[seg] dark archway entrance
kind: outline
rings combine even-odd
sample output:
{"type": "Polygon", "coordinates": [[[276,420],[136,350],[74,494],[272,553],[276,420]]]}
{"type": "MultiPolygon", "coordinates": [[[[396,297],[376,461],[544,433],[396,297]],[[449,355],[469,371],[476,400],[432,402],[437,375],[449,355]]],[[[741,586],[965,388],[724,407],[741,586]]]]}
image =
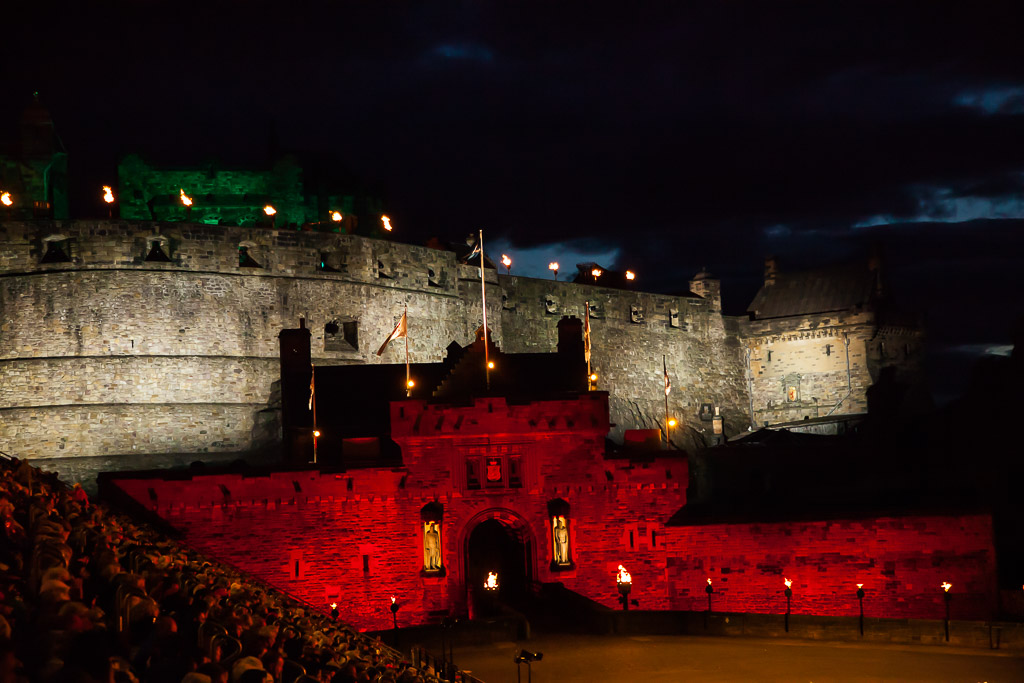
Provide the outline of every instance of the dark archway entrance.
{"type": "Polygon", "coordinates": [[[524,538],[520,530],[511,527],[496,519],[488,519],[478,524],[469,535],[466,545],[466,577],[471,616],[484,616],[495,611],[500,603],[516,605],[521,602],[529,589],[532,572],[527,545],[528,539],[524,538]],[[484,585],[489,572],[497,572],[499,587],[493,592],[485,590],[484,585]]]}

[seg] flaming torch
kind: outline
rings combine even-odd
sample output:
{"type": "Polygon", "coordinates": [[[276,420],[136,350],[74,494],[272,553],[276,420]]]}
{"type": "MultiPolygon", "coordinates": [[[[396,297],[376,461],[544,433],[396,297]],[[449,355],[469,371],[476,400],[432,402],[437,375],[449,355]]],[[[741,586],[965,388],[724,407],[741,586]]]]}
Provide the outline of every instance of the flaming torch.
{"type": "Polygon", "coordinates": [[[343,216],[341,212],[335,210],[330,213],[330,218],[332,222],[337,223],[341,223],[343,216]]]}
{"type": "Polygon", "coordinates": [[[862,583],[855,584],[858,589],[856,593],[859,603],[860,616],[859,618],[860,634],[863,638],[864,632],[864,618],[863,601],[865,594],[862,583]]]}
{"type": "Polygon", "coordinates": [[[634,281],[636,276],[634,272],[628,269],[625,273],[626,280],[629,281],[634,281]]]}
{"type": "Polygon", "coordinates": [[[331,609],[330,613],[332,620],[337,620],[339,615],[338,606],[337,602],[331,602],[330,605],[331,609]]]}
{"type": "Polygon", "coordinates": [[[787,607],[785,615],[785,632],[789,632],[789,618],[791,611],[792,581],[787,578],[784,578],[785,590],[785,594],[787,601],[787,607]]]}
{"type": "Polygon", "coordinates": [[[382,215],[381,220],[384,230],[390,233],[393,229],[390,221],[391,219],[386,215],[382,215]]]}
{"type": "Polygon", "coordinates": [[[185,194],[184,190],[180,188],[180,200],[186,211],[186,221],[189,221],[193,202],[192,198],[185,194]]]}
{"type": "Polygon", "coordinates": [[[945,603],[945,618],[944,622],[945,632],[945,638],[946,642],[949,642],[950,607],[951,595],[949,592],[952,585],[948,582],[943,582],[941,585],[944,591],[943,595],[945,603]]]}
{"type": "Polygon", "coordinates": [[[11,217],[13,201],[10,192],[4,191],[0,193],[0,201],[4,206],[6,210],[7,218],[10,219],[11,217]]]}
{"type": "Polygon", "coordinates": [[[484,585],[485,590],[492,591],[497,590],[498,586],[498,576],[496,572],[488,572],[488,575],[484,585]]]}
{"type": "Polygon", "coordinates": [[[616,576],[617,586],[620,596],[620,600],[624,611],[628,611],[629,607],[629,595],[631,591],[632,582],[630,573],[626,570],[624,566],[620,564],[616,576]]]}
{"type": "Polygon", "coordinates": [[[550,262],[548,265],[549,270],[553,271],[553,277],[555,281],[557,278],[559,267],[559,262],[550,262]]]}
{"type": "Polygon", "coordinates": [[[599,277],[603,274],[602,270],[598,268],[594,268],[591,272],[592,277],[594,278],[594,282],[596,283],[599,277]]]}
{"type": "Polygon", "coordinates": [[[393,627],[396,632],[397,630],[397,614],[401,606],[397,602],[395,596],[391,596],[391,603],[389,608],[392,614],[393,618],[393,627]]]}
{"type": "Polygon", "coordinates": [[[111,186],[102,186],[103,194],[102,199],[108,206],[108,217],[112,219],[112,211],[115,200],[112,190],[111,186]]]}
{"type": "Polygon", "coordinates": [[[502,254],[501,263],[505,266],[507,270],[507,274],[510,275],[510,270],[512,262],[511,258],[504,254],[502,254]]]}
{"type": "Polygon", "coordinates": [[[271,222],[271,228],[274,229],[276,222],[276,215],[277,211],[272,205],[268,204],[263,209],[266,215],[270,218],[271,222]]]}

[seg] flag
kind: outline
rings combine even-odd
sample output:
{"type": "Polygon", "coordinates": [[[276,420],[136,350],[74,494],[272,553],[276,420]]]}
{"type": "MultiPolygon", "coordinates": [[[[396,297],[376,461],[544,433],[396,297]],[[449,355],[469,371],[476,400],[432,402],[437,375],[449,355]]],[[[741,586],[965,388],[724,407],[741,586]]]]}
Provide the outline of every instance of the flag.
{"type": "Polygon", "coordinates": [[[403,312],[403,314],[400,320],[394,329],[378,350],[376,355],[381,356],[384,352],[389,344],[393,340],[407,336],[407,322],[406,313],[403,312]]]}
{"type": "Polygon", "coordinates": [[[314,383],[315,377],[315,366],[311,365],[310,395],[309,399],[308,408],[310,410],[312,410],[314,401],[315,393],[315,387],[314,383]]]}
{"type": "Polygon", "coordinates": [[[589,302],[585,302],[584,321],[584,349],[585,359],[589,366],[591,359],[591,338],[589,318],[589,302]]]}
{"type": "Polygon", "coordinates": [[[464,258],[464,262],[468,263],[475,257],[480,255],[480,242],[476,241],[470,254],[464,258]]]}
{"type": "Polygon", "coordinates": [[[666,361],[664,355],[663,358],[664,387],[666,397],[668,396],[671,390],[671,384],[669,376],[667,372],[667,366],[666,361]]]}

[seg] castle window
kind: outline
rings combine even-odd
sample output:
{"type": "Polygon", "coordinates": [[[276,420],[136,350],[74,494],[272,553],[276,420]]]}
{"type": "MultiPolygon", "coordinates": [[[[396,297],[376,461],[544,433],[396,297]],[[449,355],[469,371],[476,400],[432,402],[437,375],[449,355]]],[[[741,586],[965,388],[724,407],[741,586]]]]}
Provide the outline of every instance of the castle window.
{"type": "Polygon", "coordinates": [[[45,251],[39,263],[65,263],[71,261],[70,254],[70,239],[62,235],[51,235],[44,238],[45,251]]]}
{"type": "Polygon", "coordinates": [[[679,309],[672,308],[669,312],[669,326],[673,328],[680,328],[679,309]]]}
{"type": "Polygon", "coordinates": [[[145,262],[161,262],[166,263],[171,261],[164,248],[165,239],[152,239],[150,242],[150,247],[145,258],[145,262]]]}
{"type": "Polygon", "coordinates": [[[826,356],[831,356],[831,353],[833,345],[831,344],[826,344],[825,347],[826,352],[826,356]]]}
{"type": "Polygon", "coordinates": [[[239,245],[239,267],[244,268],[260,268],[264,267],[250,254],[250,247],[247,245],[239,245]]]}
{"type": "Polygon", "coordinates": [[[338,269],[330,264],[329,260],[331,256],[331,252],[328,252],[320,252],[317,264],[317,270],[323,272],[338,272],[338,269]]]}
{"type": "Polygon", "coordinates": [[[333,320],[324,325],[324,351],[358,351],[358,320],[347,320],[343,321],[333,320]]]}
{"type": "Polygon", "coordinates": [[[545,312],[548,314],[558,314],[558,302],[556,298],[550,295],[545,297],[545,312]]]}
{"type": "Polygon", "coordinates": [[[630,305],[630,314],[631,322],[634,323],[640,324],[644,322],[644,315],[643,308],[638,305],[630,305]]]}
{"type": "Polygon", "coordinates": [[[383,279],[391,279],[394,277],[387,273],[383,262],[379,260],[377,262],[377,277],[383,279]]]}
{"type": "Polygon", "coordinates": [[[445,272],[442,270],[439,276],[434,269],[428,267],[428,285],[432,287],[445,287],[447,278],[445,272]]]}

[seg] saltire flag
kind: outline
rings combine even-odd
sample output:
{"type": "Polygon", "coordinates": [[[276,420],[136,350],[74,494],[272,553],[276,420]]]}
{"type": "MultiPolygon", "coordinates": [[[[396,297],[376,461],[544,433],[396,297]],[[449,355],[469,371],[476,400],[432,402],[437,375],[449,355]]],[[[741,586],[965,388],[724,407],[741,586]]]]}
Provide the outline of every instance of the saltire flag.
{"type": "Polygon", "coordinates": [[[666,361],[664,356],[663,358],[663,365],[664,385],[665,395],[668,396],[671,390],[671,384],[669,376],[667,372],[667,366],[666,361]]]}
{"type": "Polygon", "coordinates": [[[585,302],[584,323],[584,347],[585,361],[589,364],[591,360],[591,333],[589,320],[591,315],[589,315],[590,309],[589,302],[585,302]]]}
{"type": "Polygon", "coordinates": [[[407,322],[406,313],[403,312],[402,317],[394,329],[378,350],[376,355],[381,356],[392,341],[399,338],[407,337],[407,322]]]}
{"type": "Polygon", "coordinates": [[[309,400],[308,409],[312,411],[315,394],[315,386],[314,382],[315,378],[315,366],[311,365],[310,395],[309,400]]]}
{"type": "Polygon", "coordinates": [[[475,257],[480,255],[480,243],[478,239],[474,244],[473,248],[470,254],[465,257],[464,262],[468,263],[475,257]]]}

